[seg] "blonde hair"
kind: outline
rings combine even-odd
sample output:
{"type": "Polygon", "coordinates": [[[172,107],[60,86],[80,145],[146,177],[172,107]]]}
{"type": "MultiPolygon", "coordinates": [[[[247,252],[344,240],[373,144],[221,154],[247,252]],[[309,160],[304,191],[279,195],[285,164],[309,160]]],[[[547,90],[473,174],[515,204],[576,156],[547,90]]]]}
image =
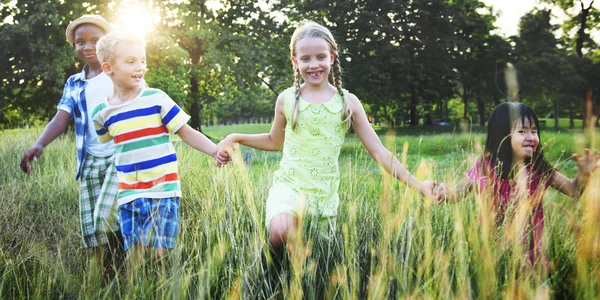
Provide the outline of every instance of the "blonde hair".
{"type": "Polygon", "coordinates": [[[98,59],[101,64],[107,62],[112,63],[116,58],[116,47],[121,44],[134,45],[141,45],[145,47],[144,39],[140,36],[132,32],[124,31],[120,30],[116,30],[110,32],[99,40],[96,45],[96,52],[98,59]]]}
{"type": "MultiPolygon", "coordinates": [[[[290,48],[291,56],[296,57],[296,45],[298,41],[304,38],[321,38],[325,40],[329,46],[330,53],[336,56],[332,68],[333,72],[332,73],[333,84],[343,99],[343,111],[342,120],[349,128],[352,124],[353,115],[347,95],[343,92],[341,75],[342,71],[339,59],[338,51],[338,47],[330,31],[325,27],[313,21],[303,21],[300,25],[294,32],[291,39],[290,48]]],[[[299,112],[299,105],[298,105],[300,93],[300,79],[302,78],[298,68],[295,64],[293,65],[294,71],[295,100],[292,115],[292,129],[296,128],[299,112]]]]}

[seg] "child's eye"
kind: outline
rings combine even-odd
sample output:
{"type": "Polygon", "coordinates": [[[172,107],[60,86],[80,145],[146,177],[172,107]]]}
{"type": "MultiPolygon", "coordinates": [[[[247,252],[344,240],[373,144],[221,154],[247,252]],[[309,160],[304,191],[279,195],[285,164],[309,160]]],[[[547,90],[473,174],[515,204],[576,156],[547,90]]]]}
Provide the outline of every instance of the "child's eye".
{"type": "Polygon", "coordinates": [[[98,41],[98,39],[94,39],[93,38],[92,43],[96,44],[98,41]]]}

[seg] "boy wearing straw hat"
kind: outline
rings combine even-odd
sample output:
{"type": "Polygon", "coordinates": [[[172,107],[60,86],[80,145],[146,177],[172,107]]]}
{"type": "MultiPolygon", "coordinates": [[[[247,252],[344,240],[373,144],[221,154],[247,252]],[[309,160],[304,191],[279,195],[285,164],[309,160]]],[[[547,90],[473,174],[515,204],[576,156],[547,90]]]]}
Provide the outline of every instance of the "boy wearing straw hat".
{"type": "Polygon", "coordinates": [[[96,55],[96,41],[112,30],[111,25],[100,15],[83,15],[68,25],[66,31],[66,39],[74,48],[77,55],[85,64],[81,72],[70,76],[65,84],[62,98],[58,104],[57,112],[33,145],[24,153],[21,163],[22,170],[29,174],[31,169],[30,161],[36,161],[43,154],[43,149],[65,131],[71,118],[74,118],[78,164],[75,180],[80,179],[79,205],[80,209],[80,225],[84,249],[93,249],[102,266],[102,276],[105,281],[109,280],[114,273],[122,248],[122,238],[117,220],[116,209],[117,179],[114,163],[114,143],[99,143],[90,114],[93,108],[113,92],[113,82],[103,71],[96,55]]]}

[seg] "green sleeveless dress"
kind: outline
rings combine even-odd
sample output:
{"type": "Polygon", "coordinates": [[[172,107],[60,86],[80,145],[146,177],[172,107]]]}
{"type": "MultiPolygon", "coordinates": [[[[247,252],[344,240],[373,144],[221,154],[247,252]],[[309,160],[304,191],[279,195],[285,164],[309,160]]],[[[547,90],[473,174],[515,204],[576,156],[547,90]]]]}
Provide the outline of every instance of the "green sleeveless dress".
{"type": "Polygon", "coordinates": [[[298,216],[304,213],[320,217],[331,217],[337,215],[339,200],[338,190],[340,177],[339,172],[338,158],[348,128],[342,121],[343,99],[337,91],[332,98],[325,103],[317,104],[310,103],[301,98],[299,100],[299,111],[296,129],[292,130],[292,115],[295,98],[294,87],[284,90],[284,112],[287,123],[285,129],[285,139],[283,147],[283,156],[280,163],[280,168],[274,173],[273,184],[269,192],[266,208],[266,224],[268,228],[272,218],[280,213],[288,213],[298,216]]]}

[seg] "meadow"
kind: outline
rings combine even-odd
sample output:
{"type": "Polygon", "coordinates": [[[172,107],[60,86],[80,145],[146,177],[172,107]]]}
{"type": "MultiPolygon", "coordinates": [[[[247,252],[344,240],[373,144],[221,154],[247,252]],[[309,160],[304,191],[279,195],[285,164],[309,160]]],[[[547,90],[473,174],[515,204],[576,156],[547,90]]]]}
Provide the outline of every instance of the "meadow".
{"type": "MultiPolygon", "coordinates": [[[[595,172],[584,195],[577,201],[549,189],[543,201],[545,213],[544,245],[550,264],[549,274],[537,268],[522,269],[522,249],[511,228],[497,228],[486,210],[485,202],[473,193],[457,204],[438,204],[424,198],[381,171],[355,136],[348,134],[339,162],[341,171],[340,204],[336,238],[327,241],[311,236],[309,229],[301,231],[286,263],[286,272],[280,276],[273,269],[268,252],[264,219],[265,200],[281,154],[240,148],[233,163],[224,168],[216,168],[211,158],[195,151],[175,139],[184,194],[181,204],[182,225],[177,247],[170,254],[170,262],[165,264],[148,263],[132,284],[119,279],[106,286],[81,245],[78,217],[78,183],[74,182],[76,164],[73,135],[67,133],[47,147],[29,176],[18,168],[22,154],[40,134],[41,128],[0,131],[0,299],[80,298],[259,299],[268,298],[291,299],[327,299],[440,298],[573,298],[592,299],[600,296],[600,171],[595,172]],[[250,165],[244,162],[245,156],[251,156],[250,165]]],[[[417,178],[453,183],[461,179],[480,154],[485,135],[479,130],[464,127],[434,134],[426,130],[378,130],[385,144],[417,178]]],[[[571,153],[587,147],[600,148],[596,132],[545,130],[542,134],[542,145],[549,160],[563,174],[573,178],[577,170],[570,158],[571,153]]],[[[204,131],[216,141],[230,132],[266,132],[269,124],[203,127],[204,131]]]]}

